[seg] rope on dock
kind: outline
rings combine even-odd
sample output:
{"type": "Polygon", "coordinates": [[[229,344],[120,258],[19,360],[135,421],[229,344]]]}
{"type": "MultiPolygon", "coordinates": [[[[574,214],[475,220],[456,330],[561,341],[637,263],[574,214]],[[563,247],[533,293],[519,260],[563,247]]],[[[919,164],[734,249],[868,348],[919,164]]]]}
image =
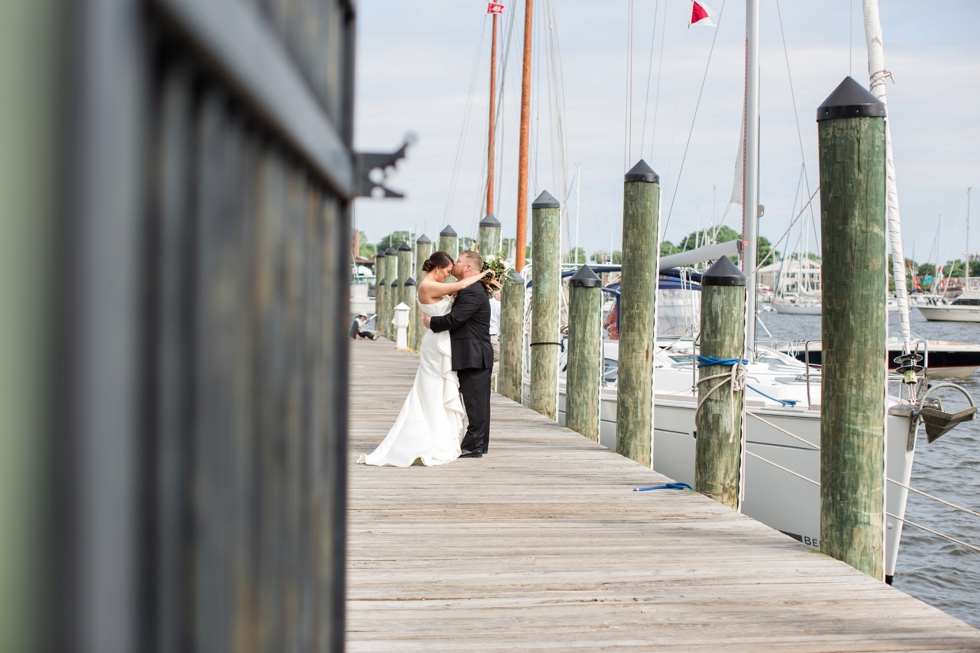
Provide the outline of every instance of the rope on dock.
{"type": "Polygon", "coordinates": [[[634,492],[641,491],[639,492],[646,491],[666,489],[685,490],[694,490],[689,484],[681,482],[672,482],[667,484],[635,488],[633,490],[634,492]]]}
{"type": "Polygon", "coordinates": [[[707,365],[731,365],[731,371],[697,379],[698,387],[704,382],[716,379],[722,379],[700,398],[695,413],[695,422],[699,412],[707,398],[726,383],[730,384],[731,425],[729,443],[733,442],[736,424],[736,416],[734,404],[734,393],[745,389],[747,374],[746,360],[741,358],[719,359],[699,355],[697,359],[699,363],[698,368],[707,365]]]}
{"type": "Polygon", "coordinates": [[[899,520],[906,524],[913,526],[960,545],[980,553],[980,547],[975,546],[926,527],[906,519],[904,519],[890,513],[886,512],[886,515],[891,518],[899,520]]]}
{"type": "Polygon", "coordinates": [[[964,512],[974,516],[980,518],[980,513],[974,511],[969,509],[952,503],[935,496],[914,488],[892,479],[888,477],[887,481],[906,489],[931,499],[947,506],[964,512]]]}

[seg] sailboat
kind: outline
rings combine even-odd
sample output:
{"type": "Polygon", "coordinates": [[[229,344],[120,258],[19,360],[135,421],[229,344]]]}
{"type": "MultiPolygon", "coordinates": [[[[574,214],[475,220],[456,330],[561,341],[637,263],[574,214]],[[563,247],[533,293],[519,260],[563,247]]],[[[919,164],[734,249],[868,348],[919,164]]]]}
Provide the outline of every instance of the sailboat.
{"type": "Polygon", "coordinates": [[[916,307],[927,321],[980,322],[980,290],[970,289],[970,265],[969,242],[970,212],[970,201],[972,188],[967,188],[966,241],[964,290],[962,294],[951,302],[946,303],[940,302],[925,305],[921,304],[916,307]]]}
{"type": "MultiPolygon", "coordinates": [[[[821,380],[817,371],[787,355],[756,343],[756,281],[752,273],[757,260],[759,67],[759,0],[746,0],[746,96],[743,129],[744,182],[743,211],[743,268],[746,274],[746,343],[751,343],[745,399],[746,417],[744,484],[740,511],[816,549],[820,549],[820,496],[821,380]]],[[[667,339],[658,334],[658,350],[654,357],[655,376],[654,429],[652,435],[653,469],[677,481],[694,484],[697,393],[696,340],[690,337],[667,339]]],[[[902,385],[901,378],[891,378],[887,396],[885,460],[886,488],[885,578],[888,583],[894,577],[917,438],[920,423],[913,399],[919,387],[902,385]]],[[[616,391],[619,342],[607,340],[603,344],[604,372],[600,400],[600,444],[616,450],[616,391]]],[[[875,0],[864,0],[870,52],[874,39],[880,49],[877,7],[875,0]]],[[[691,299],[674,303],[677,307],[699,304],[697,276],[688,275],[685,289],[691,299]]],[[[902,343],[904,352],[911,351],[906,298],[900,293],[899,304],[904,304],[902,343]]],[[[889,169],[889,209],[897,220],[897,195],[894,191],[894,171],[889,169]]],[[[559,378],[559,422],[565,421],[564,377],[559,378]]],[[[892,233],[892,250],[900,267],[904,270],[904,256],[892,233]]],[[[670,322],[669,307],[658,298],[658,319],[670,322]]],[[[880,52],[869,57],[871,71],[883,69],[880,52]]],[[[529,397],[530,374],[524,374],[524,397],[529,397]]],[[[658,297],[662,297],[667,270],[662,269],[658,297]]],[[[525,278],[531,278],[533,270],[527,269],[525,278]]],[[[618,288],[605,289],[618,295],[618,288]]]]}

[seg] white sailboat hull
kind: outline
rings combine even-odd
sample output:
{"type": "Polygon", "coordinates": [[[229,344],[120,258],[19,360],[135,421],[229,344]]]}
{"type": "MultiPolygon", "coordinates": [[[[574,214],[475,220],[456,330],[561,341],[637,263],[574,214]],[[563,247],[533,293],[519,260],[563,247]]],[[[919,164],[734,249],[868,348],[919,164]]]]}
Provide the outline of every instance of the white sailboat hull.
{"type": "Polygon", "coordinates": [[[926,320],[931,321],[972,322],[980,322],[980,307],[976,306],[916,306],[926,320]]]}
{"type": "Polygon", "coordinates": [[[797,315],[821,315],[821,304],[799,304],[776,302],[772,302],[772,310],[778,314],[797,315]]]}

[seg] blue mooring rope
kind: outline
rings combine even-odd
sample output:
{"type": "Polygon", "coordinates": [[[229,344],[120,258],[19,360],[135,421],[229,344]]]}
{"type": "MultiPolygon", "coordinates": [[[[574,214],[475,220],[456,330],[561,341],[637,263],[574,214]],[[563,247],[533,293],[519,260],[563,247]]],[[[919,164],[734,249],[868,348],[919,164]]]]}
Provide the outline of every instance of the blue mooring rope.
{"type": "Polygon", "coordinates": [[[698,355],[697,359],[699,363],[697,367],[699,368],[711,365],[716,365],[733,366],[740,361],[744,365],[748,364],[748,359],[730,358],[716,358],[698,355]]]}
{"type": "MultiPolygon", "coordinates": [[[[748,359],[728,358],[726,359],[716,358],[699,355],[697,358],[699,363],[697,367],[699,368],[711,365],[716,365],[733,366],[739,361],[744,365],[748,364],[748,359]]],[[[794,406],[799,402],[791,400],[782,400],[771,396],[757,389],[750,385],[746,384],[749,389],[766,398],[779,403],[785,406],[794,406]]]]}
{"type": "Polygon", "coordinates": [[[792,400],[783,400],[773,397],[762,392],[752,386],[747,384],[746,387],[747,387],[758,394],[771,400],[779,403],[785,406],[794,406],[799,402],[792,400]]]}
{"type": "Polygon", "coordinates": [[[660,490],[665,489],[684,490],[682,489],[693,490],[693,489],[689,484],[681,482],[672,482],[667,484],[651,486],[639,488],[634,488],[634,492],[641,491],[660,490]]]}

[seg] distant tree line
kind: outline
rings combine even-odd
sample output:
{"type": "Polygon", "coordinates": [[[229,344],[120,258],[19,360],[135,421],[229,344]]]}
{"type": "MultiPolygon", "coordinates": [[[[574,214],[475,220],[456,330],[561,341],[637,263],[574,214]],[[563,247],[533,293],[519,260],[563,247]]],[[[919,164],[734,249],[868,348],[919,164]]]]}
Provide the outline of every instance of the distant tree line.
{"type": "MultiPolygon", "coordinates": [[[[690,233],[676,245],[669,241],[661,242],[660,255],[665,256],[692,250],[700,246],[715,243],[722,243],[741,239],[741,235],[729,226],[722,226],[716,234],[710,228],[690,233]]],[[[373,258],[378,251],[383,251],[389,248],[396,249],[403,242],[407,242],[413,237],[409,231],[395,231],[385,236],[377,244],[372,244],[364,231],[360,231],[360,257],[373,258]]],[[[566,262],[579,264],[583,264],[587,261],[598,264],[622,264],[622,253],[619,249],[611,252],[604,250],[593,251],[588,257],[584,248],[572,248],[566,258],[566,262]]],[[[782,260],[781,254],[777,249],[770,258],[766,259],[772,249],[771,241],[761,235],[758,240],[758,260],[770,263],[782,260]]],[[[475,240],[469,237],[460,237],[458,242],[460,251],[474,247],[475,240]]],[[[509,253],[513,251],[515,240],[511,238],[503,238],[501,244],[503,251],[509,253]]],[[[980,262],[974,261],[970,273],[976,268],[980,273],[980,262]]],[[[526,257],[531,259],[531,245],[526,245],[526,257]]],[[[963,263],[958,261],[960,274],[955,276],[963,276],[963,263]]],[[[817,255],[809,254],[811,258],[817,259],[817,255]]]]}

